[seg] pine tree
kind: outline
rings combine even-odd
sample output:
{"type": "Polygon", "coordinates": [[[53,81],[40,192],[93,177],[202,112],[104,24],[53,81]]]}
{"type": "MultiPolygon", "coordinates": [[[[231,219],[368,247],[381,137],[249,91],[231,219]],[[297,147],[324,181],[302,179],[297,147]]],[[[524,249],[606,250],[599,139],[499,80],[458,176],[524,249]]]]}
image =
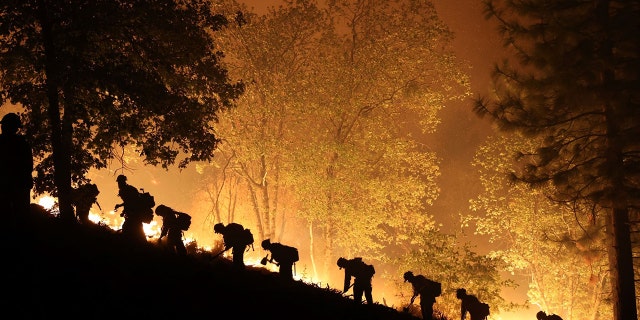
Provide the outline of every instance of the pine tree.
{"type": "Polygon", "coordinates": [[[536,138],[524,138],[518,134],[499,134],[490,138],[477,151],[473,165],[479,169],[480,177],[484,190],[477,198],[470,201],[473,213],[463,219],[464,226],[475,227],[475,233],[487,236],[488,241],[497,245],[488,255],[505,262],[504,271],[529,279],[527,306],[533,304],[544,310],[563,316],[564,320],[577,319],[612,319],[612,305],[608,295],[610,291],[609,270],[606,252],[606,238],[604,230],[604,216],[584,215],[585,210],[574,203],[560,203],[547,197],[554,192],[552,183],[533,188],[525,184],[512,184],[505,173],[510,170],[514,159],[504,156],[525,150],[535,150],[539,142],[536,138]]]}
{"type": "Polygon", "coordinates": [[[629,214],[638,208],[640,183],[640,84],[638,77],[640,66],[640,23],[640,2],[635,0],[552,1],[542,0],[518,1],[489,0],[485,3],[487,16],[498,21],[505,40],[505,46],[514,52],[517,62],[510,60],[494,70],[495,97],[479,99],[474,107],[478,114],[491,116],[503,130],[516,130],[543,139],[536,152],[520,155],[521,162],[514,172],[513,178],[535,186],[550,181],[555,185],[555,200],[567,202],[589,201],[598,213],[601,209],[606,213],[607,231],[611,238],[608,246],[615,319],[635,319],[637,316],[629,214]]]}

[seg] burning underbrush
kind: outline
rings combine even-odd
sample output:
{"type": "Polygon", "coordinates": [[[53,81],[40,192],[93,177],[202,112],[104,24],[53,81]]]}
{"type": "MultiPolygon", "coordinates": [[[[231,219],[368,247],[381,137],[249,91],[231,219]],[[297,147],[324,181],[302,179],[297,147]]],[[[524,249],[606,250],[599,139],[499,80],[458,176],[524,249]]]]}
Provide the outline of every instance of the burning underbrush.
{"type": "Polygon", "coordinates": [[[261,266],[249,265],[245,271],[234,271],[229,260],[207,250],[200,249],[194,244],[190,245],[188,257],[178,257],[154,243],[133,245],[120,237],[119,233],[103,225],[88,226],[66,223],[55,216],[34,212],[27,220],[3,235],[2,248],[6,253],[4,290],[8,298],[3,301],[4,311],[18,318],[40,319],[56,317],[102,319],[121,317],[129,319],[165,319],[169,318],[190,319],[210,318],[225,315],[236,318],[283,319],[418,319],[411,315],[380,304],[366,305],[357,304],[337,290],[297,281],[285,281],[276,273],[261,266]]]}

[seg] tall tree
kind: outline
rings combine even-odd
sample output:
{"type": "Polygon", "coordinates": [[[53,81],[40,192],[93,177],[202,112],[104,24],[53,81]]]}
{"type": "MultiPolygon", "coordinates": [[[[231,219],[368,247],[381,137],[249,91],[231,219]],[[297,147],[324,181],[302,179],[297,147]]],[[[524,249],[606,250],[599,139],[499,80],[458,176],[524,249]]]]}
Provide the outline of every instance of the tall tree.
{"type": "Polygon", "coordinates": [[[72,183],[80,181],[90,168],[104,168],[115,156],[114,149],[134,144],[147,163],[167,167],[179,160],[181,168],[191,161],[211,159],[219,141],[213,129],[219,108],[229,107],[242,90],[242,83],[230,83],[226,70],[218,64],[222,55],[213,44],[212,33],[228,22],[222,16],[212,13],[207,0],[95,0],[7,0],[0,3],[0,85],[2,102],[9,101],[24,106],[27,131],[32,140],[37,162],[36,193],[48,192],[58,196],[61,216],[65,218],[73,218],[68,196],[72,183]]]}
{"type": "Polygon", "coordinates": [[[504,156],[519,152],[536,149],[537,139],[526,138],[516,134],[493,136],[479,149],[473,163],[479,170],[484,192],[471,202],[471,209],[475,212],[464,219],[463,225],[474,226],[477,234],[486,235],[491,243],[500,245],[488,254],[505,262],[503,271],[529,278],[528,304],[538,305],[543,310],[560,315],[567,320],[608,319],[612,317],[609,295],[610,285],[606,253],[606,237],[604,231],[604,217],[597,215],[584,215],[586,209],[571,203],[559,203],[548,198],[555,190],[551,183],[533,190],[529,185],[509,183],[508,173],[514,162],[513,158],[504,156]]]}
{"type": "Polygon", "coordinates": [[[222,114],[218,129],[224,140],[221,146],[218,159],[222,161],[230,161],[229,169],[244,181],[247,202],[251,203],[250,208],[258,237],[281,241],[287,214],[295,210],[297,202],[291,196],[292,189],[287,185],[286,172],[293,160],[290,156],[300,133],[291,129],[299,121],[306,123],[310,120],[305,118],[305,102],[312,96],[303,89],[311,72],[308,61],[311,53],[317,50],[317,35],[322,31],[326,21],[318,8],[310,2],[291,3],[262,15],[256,15],[234,1],[220,1],[220,8],[236,21],[221,32],[218,41],[230,54],[225,58],[231,75],[248,83],[244,94],[238,101],[238,107],[222,114]]]}
{"type": "MultiPolygon", "coordinates": [[[[218,42],[228,54],[225,61],[232,77],[243,79],[246,84],[245,94],[238,99],[238,107],[221,113],[218,131],[223,140],[213,164],[203,172],[210,178],[217,172],[219,181],[207,183],[226,195],[216,198],[214,208],[228,208],[232,199],[238,199],[235,218],[245,223],[245,212],[251,212],[250,226],[261,237],[271,237],[298,245],[307,243],[309,250],[300,245],[301,257],[310,258],[311,276],[318,280],[332,282],[337,256],[362,256],[376,265],[377,277],[386,280],[401,279],[403,271],[410,270],[441,276],[442,283],[461,285],[473,279],[475,292],[481,292],[496,308],[507,307],[497,294],[502,286],[511,284],[499,281],[496,259],[475,254],[467,247],[451,252],[457,245],[455,236],[441,234],[427,207],[438,195],[437,178],[439,174],[437,156],[426,146],[419,144],[415,135],[433,131],[438,123],[437,113],[448,100],[463,97],[467,91],[467,77],[459,71],[447,45],[452,36],[436,17],[434,8],[428,2],[394,1],[363,1],[356,5],[351,2],[290,1],[259,16],[234,1],[221,1],[219,9],[233,22],[219,34],[218,42]],[[227,194],[237,176],[244,181],[234,192],[238,197],[227,194]]],[[[441,310],[457,310],[460,302],[448,293],[441,310]]],[[[394,289],[406,289],[402,286],[385,290],[387,302],[392,301],[394,289]]],[[[214,215],[214,219],[229,219],[223,215],[214,215]]]]}
{"type": "Polygon", "coordinates": [[[332,263],[336,254],[341,253],[377,257],[387,255],[386,248],[407,240],[405,232],[414,224],[424,228],[419,236],[426,236],[437,227],[428,208],[439,192],[436,182],[439,172],[437,155],[418,142],[416,135],[432,132],[439,121],[437,113],[449,100],[463,97],[467,92],[468,78],[460,70],[448,45],[453,36],[438,17],[432,2],[395,0],[391,1],[326,1],[326,8],[332,27],[322,33],[320,50],[314,52],[314,73],[310,79],[309,91],[314,93],[314,98],[307,111],[315,121],[301,124],[301,129],[311,130],[317,134],[301,136],[300,143],[305,147],[295,149],[296,157],[313,166],[294,168],[300,181],[296,187],[303,204],[301,213],[312,225],[323,247],[318,252],[325,263],[332,263]],[[411,132],[410,127],[419,129],[411,132]]]}
{"type": "Polygon", "coordinates": [[[243,13],[235,30],[227,30],[223,42],[227,45],[229,68],[237,77],[246,80],[247,90],[237,108],[223,116],[220,131],[228,142],[221,148],[231,148],[240,172],[259,197],[254,206],[266,236],[280,236],[283,232],[281,223],[274,223],[274,216],[283,217],[285,208],[307,221],[312,257],[319,256],[320,268],[314,268],[323,277],[339,254],[379,257],[391,242],[408,241],[404,233],[410,228],[407,224],[423,227],[425,234],[438,228],[426,207],[439,195],[435,179],[439,176],[437,155],[418,143],[414,134],[433,131],[438,122],[437,112],[448,100],[464,97],[468,89],[468,79],[459,69],[447,45],[452,35],[438,18],[431,2],[397,1],[287,1],[283,6],[270,10],[264,17],[243,13]]]}
{"type": "Polygon", "coordinates": [[[629,216],[631,210],[639,206],[640,182],[640,82],[638,78],[640,67],[640,23],[640,2],[636,0],[548,1],[544,0],[516,1],[488,0],[486,4],[487,15],[500,23],[506,47],[514,51],[518,62],[509,61],[494,71],[495,98],[478,100],[475,109],[479,114],[491,116],[504,130],[514,129],[539,138],[541,142],[534,153],[523,153],[513,178],[535,185],[553,182],[556,201],[577,202],[589,201],[596,212],[606,212],[607,228],[610,238],[608,246],[614,306],[614,319],[636,319],[637,310],[629,216]]]}

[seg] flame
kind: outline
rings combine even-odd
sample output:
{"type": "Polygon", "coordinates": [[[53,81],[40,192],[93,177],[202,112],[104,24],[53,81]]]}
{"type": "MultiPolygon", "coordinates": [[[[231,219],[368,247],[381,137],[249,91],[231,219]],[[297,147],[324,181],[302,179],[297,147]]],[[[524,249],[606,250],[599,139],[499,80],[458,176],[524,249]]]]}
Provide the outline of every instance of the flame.
{"type": "MultiPolygon", "coordinates": [[[[117,231],[121,229],[124,218],[120,216],[120,212],[112,210],[107,212],[97,211],[96,205],[90,209],[89,216],[89,220],[94,223],[103,225],[117,231]]],[[[258,256],[257,252],[249,251],[245,253],[245,265],[259,268],[263,268],[267,270],[275,273],[279,272],[279,266],[274,263],[268,262],[264,265],[260,264],[263,256],[258,256]]],[[[293,276],[295,280],[316,286],[322,286],[323,282],[315,278],[308,274],[302,272],[301,268],[297,265],[293,276]]],[[[154,219],[151,223],[143,224],[144,231],[148,239],[157,239],[161,231],[161,224],[154,219]]],[[[38,198],[37,203],[46,209],[51,210],[57,207],[57,198],[46,195],[38,198]]],[[[186,247],[196,240],[192,233],[185,233],[183,241],[186,247]]],[[[222,257],[232,260],[232,254],[230,250],[222,254],[222,257]]],[[[214,249],[208,245],[197,248],[204,251],[210,252],[214,249]]],[[[325,281],[324,285],[329,285],[325,281]]]]}
{"type": "MultiPolygon", "coordinates": [[[[97,224],[102,224],[116,231],[121,229],[121,226],[124,220],[118,212],[112,210],[106,213],[93,211],[95,207],[91,207],[89,214],[89,220],[97,224]]],[[[147,238],[158,238],[161,231],[161,227],[156,220],[152,220],[151,223],[143,224],[143,228],[147,238]]],[[[46,209],[50,211],[56,207],[58,202],[57,198],[47,195],[37,198],[37,203],[46,209]]],[[[192,237],[189,241],[194,241],[192,237]]]]}
{"type": "MultiPolygon", "coordinates": [[[[90,209],[89,216],[89,220],[96,224],[100,224],[108,227],[116,231],[120,230],[124,219],[119,212],[112,210],[105,212],[96,210],[100,207],[94,206],[90,209]]],[[[265,269],[271,272],[279,273],[279,266],[274,263],[268,262],[264,265],[260,264],[263,256],[258,255],[257,251],[248,250],[245,254],[245,265],[265,269]]],[[[329,286],[328,282],[324,282],[303,271],[302,265],[296,264],[293,276],[294,280],[303,282],[307,284],[319,287],[325,286],[329,286]]],[[[154,220],[147,224],[143,224],[143,228],[148,240],[157,239],[161,231],[161,222],[154,220]]],[[[37,203],[46,209],[51,210],[57,208],[57,199],[53,197],[44,195],[38,198],[37,203]]],[[[186,247],[196,240],[193,234],[185,232],[183,241],[186,247]]],[[[221,256],[229,260],[233,259],[231,251],[226,251],[221,256]]],[[[213,248],[209,246],[198,247],[199,250],[212,252],[213,248]]]]}
{"type": "Polygon", "coordinates": [[[43,207],[48,210],[52,210],[57,203],[57,202],[56,198],[49,196],[43,196],[39,198],[37,203],[43,207]]]}
{"type": "Polygon", "coordinates": [[[148,238],[155,238],[159,237],[161,229],[161,226],[158,225],[157,221],[154,220],[150,222],[152,223],[144,224],[143,223],[143,227],[144,231],[148,238]]]}

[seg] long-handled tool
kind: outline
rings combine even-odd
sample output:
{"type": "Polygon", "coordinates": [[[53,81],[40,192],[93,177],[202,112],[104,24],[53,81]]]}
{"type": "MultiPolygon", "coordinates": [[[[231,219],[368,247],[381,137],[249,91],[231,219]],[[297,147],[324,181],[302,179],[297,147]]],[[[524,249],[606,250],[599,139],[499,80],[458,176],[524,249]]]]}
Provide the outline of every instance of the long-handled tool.
{"type": "Polygon", "coordinates": [[[232,248],[233,247],[230,247],[226,248],[212,257],[210,258],[213,259],[214,259],[221,255],[225,252],[232,248]]]}
{"type": "Polygon", "coordinates": [[[413,303],[415,299],[417,296],[417,294],[414,294],[411,299],[410,303],[405,307],[403,309],[404,312],[408,312],[409,308],[413,303]]]}
{"type": "Polygon", "coordinates": [[[267,263],[267,262],[275,264],[277,266],[279,266],[279,263],[273,261],[273,258],[269,258],[269,257],[268,253],[260,262],[262,265],[266,265],[267,263]]]}
{"type": "Polygon", "coordinates": [[[343,289],[342,295],[346,297],[354,296],[352,295],[354,294],[346,295],[345,295],[349,290],[355,283],[350,284],[344,291],[343,289]]]}

